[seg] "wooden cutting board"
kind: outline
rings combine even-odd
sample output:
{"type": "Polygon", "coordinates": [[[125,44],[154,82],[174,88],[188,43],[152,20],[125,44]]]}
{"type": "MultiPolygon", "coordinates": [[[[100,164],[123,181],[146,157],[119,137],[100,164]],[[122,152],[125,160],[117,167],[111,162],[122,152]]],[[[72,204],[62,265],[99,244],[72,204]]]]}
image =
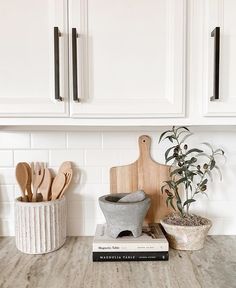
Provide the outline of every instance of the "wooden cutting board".
{"type": "Polygon", "coordinates": [[[151,206],[148,212],[147,216],[145,220],[146,223],[160,222],[160,219],[167,215],[169,213],[174,211],[166,206],[166,197],[165,193],[162,194],[160,190],[164,180],[165,182],[169,177],[169,166],[160,164],[154,161],[151,157],[150,152],[151,143],[151,139],[148,135],[143,135],[139,137],[139,150],[140,154],[138,160],[131,164],[125,166],[113,167],[110,170],[110,185],[111,193],[125,193],[134,192],[141,189],[145,191],[145,193],[149,195],[152,201],[151,206]]]}

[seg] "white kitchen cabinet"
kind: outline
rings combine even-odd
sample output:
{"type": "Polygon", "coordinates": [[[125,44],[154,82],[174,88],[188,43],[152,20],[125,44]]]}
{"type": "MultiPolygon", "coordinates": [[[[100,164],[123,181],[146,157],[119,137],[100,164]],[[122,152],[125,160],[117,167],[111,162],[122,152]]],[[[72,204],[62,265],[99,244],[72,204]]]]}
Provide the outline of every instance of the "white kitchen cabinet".
{"type": "MultiPolygon", "coordinates": [[[[71,116],[77,118],[147,118],[170,117],[183,117],[185,113],[185,79],[186,73],[185,68],[186,48],[186,0],[118,0],[114,1],[108,0],[69,0],[69,9],[70,36],[72,27],[77,29],[78,37],[76,42],[77,46],[77,76],[74,90],[71,82],[71,116]],[[73,101],[78,97],[73,93],[77,88],[79,101],[73,101]]],[[[73,73],[76,69],[71,65],[70,79],[73,83],[73,73]]]]}
{"type": "Polygon", "coordinates": [[[205,116],[236,116],[236,52],[236,19],[235,15],[236,11],[236,0],[204,0],[202,3],[197,4],[202,5],[203,18],[199,18],[199,28],[203,22],[204,23],[202,40],[202,62],[203,64],[202,71],[203,95],[204,109],[205,116]],[[217,26],[220,31],[219,40],[220,38],[219,49],[219,74],[217,75],[214,58],[216,55],[214,37],[211,37],[211,33],[217,26]],[[219,89],[218,99],[215,100],[210,98],[214,95],[214,89],[219,89]],[[215,76],[219,76],[219,82],[213,80],[215,76]]]}
{"type": "Polygon", "coordinates": [[[68,65],[67,0],[42,0],[38,1],[26,0],[0,0],[0,33],[1,37],[0,54],[0,117],[38,117],[65,116],[69,114],[68,109],[68,65]],[[59,79],[58,86],[60,90],[60,97],[62,97],[62,101],[55,101],[55,92],[54,49],[54,27],[58,27],[61,34],[59,38],[59,79]]]}

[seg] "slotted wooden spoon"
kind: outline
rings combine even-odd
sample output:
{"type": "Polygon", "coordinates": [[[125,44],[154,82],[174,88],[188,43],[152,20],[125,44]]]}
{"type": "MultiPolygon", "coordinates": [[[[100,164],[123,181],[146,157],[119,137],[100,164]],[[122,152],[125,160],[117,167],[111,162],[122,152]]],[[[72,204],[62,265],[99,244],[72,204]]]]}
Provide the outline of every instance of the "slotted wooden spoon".
{"type": "Polygon", "coordinates": [[[16,174],[16,179],[18,183],[21,190],[22,196],[22,201],[24,202],[28,202],[28,198],[25,193],[27,185],[28,179],[28,174],[26,166],[22,163],[18,163],[16,167],[15,176],[16,174]]]}
{"type": "Polygon", "coordinates": [[[59,172],[60,172],[65,174],[68,169],[72,168],[72,163],[70,161],[67,161],[63,162],[59,168],[59,172]]]}
{"type": "Polygon", "coordinates": [[[65,172],[64,172],[66,180],[66,181],[65,185],[58,198],[62,198],[65,192],[68,188],[71,182],[73,176],[73,172],[72,168],[67,169],[65,172]]]}

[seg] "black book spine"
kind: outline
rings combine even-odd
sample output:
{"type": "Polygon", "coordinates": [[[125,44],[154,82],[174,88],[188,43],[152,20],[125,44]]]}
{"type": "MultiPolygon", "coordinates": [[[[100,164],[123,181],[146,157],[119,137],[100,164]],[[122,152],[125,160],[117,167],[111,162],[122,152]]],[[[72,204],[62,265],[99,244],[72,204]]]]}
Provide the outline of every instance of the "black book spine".
{"type": "Polygon", "coordinates": [[[93,252],[93,262],[106,262],[125,261],[166,261],[169,259],[169,255],[168,251],[163,251],[161,252],[93,252]]]}

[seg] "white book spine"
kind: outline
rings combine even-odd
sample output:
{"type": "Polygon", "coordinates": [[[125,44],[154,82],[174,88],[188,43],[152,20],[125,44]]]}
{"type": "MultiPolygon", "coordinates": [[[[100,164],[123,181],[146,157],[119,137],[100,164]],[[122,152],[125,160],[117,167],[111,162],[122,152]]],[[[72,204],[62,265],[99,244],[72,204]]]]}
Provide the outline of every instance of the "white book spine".
{"type": "Polygon", "coordinates": [[[166,243],[117,243],[95,243],[97,242],[93,243],[93,252],[142,252],[140,251],[147,252],[168,251],[169,247],[168,242],[166,243]]]}

